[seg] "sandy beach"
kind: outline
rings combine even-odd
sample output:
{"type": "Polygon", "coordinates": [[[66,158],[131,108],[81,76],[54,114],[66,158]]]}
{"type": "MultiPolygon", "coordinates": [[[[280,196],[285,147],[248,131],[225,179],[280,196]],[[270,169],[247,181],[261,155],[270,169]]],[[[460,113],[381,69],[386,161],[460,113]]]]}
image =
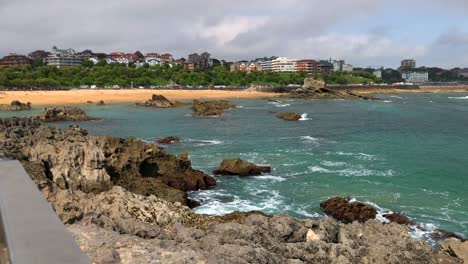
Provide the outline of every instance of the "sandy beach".
{"type": "Polygon", "coordinates": [[[30,102],[34,105],[48,105],[71,104],[83,104],[89,101],[95,102],[102,100],[106,103],[119,103],[145,101],[151,98],[152,94],[161,94],[171,100],[213,99],[249,99],[280,96],[282,94],[250,91],[231,91],[209,90],[137,90],[133,89],[111,90],[79,90],[57,91],[4,91],[0,92],[0,104],[8,104],[14,100],[18,100],[22,102],[30,102]]]}

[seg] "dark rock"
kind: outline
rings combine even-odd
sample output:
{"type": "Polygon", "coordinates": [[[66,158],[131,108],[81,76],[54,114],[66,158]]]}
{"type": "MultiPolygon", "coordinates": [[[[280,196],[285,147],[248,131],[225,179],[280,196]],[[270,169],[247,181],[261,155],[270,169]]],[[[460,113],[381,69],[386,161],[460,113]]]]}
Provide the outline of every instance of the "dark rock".
{"type": "Polygon", "coordinates": [[[394,213],[389,213],[383,214],[383,217],[387,218],[390,222],[396,223],[404,225],[413,225],[414,223],[407,217],[397,212],[392,212],[394,213]]]}
{"type": "Polygon", "coordinates": [[[90,104],[94,104],[94,102],[93,101],[89,101],[89,100],[85,103],[90,104]]]}
{"type": "Polygon", "coordinates": [[[165,97],[163,95],[159,95],[153,94],[151,99],[143,103],[137,103],[137,105],[142,106],[148,107],[163,108],[171,108],[176,106],[176,104],[165,97]]]}
{"type": "Polygon", "coordinates": [[[96,105],[105,105],[105,102],[102,100],[101,100],[97,102],[96,105]]]}
{"type": "Polygon", "coordinates": [[[463,242],[464,241],[466,241],[466,239],[461,236],[456,234],[452,232],[447,231],[442,229],[437,229],[430,235],[432,239],[439,240],[445,240],[451,238],[457,239],[463,242]]]}
{"type": "Polygon", "coordinates": [[[165,137],[157,139],[157,143],[162,144],[163,144],[167,145],[177,143],[181,141],[181,139],[179,137],[175,136],[167,136],[169,137],[165,137]]]}
{"type": "Polygon", "coordinates": [[[81,109],[77,107],[61,106],[63,107],[47,107],[41,112],[37,118],[42,121],[46,122],[69,121],[87,121],[94,120],[94,118],[89,117],[86,112],[81,109]]]}
{"type": "Polygon", "coordinates": [[[203,101],[195,100],[194,99],[192,108],[193,112],[193,115],[198,116],[218,116],[223,114],[226,109],[236,108],[235,107],[237,106],[227,101],[223,100],[207,101],[203,101]]]}
{"type": "Polygon", "coordinates": [[[335,197],[321,203],[320,205],[326,214],[330,215],[334,218],[344,223],[350,223],[356,221],[363,223],[371,219],[375,219],[377,213],[376,209],[366,204],[359,202],[349,202],[349,199],[339,197],[335,197]]]}
{"type": "Polygon", "coordinates": [[[13,100],[9,105],[5,104],[0,105],[0,110],[6,110],[21,111],[30,110],[32,109],[31,102],[23,103],[17,100],[13,100]]]}
{"type": "Polygon", "coordinates": [[[301,117],[302,116],[298,114],[293,112],[286,112],[284,113],[280,113],[276,115],[276,117],[282,119],[286,121],[298,121],[301,117]]]}
{"type": "Polygon", "coordinates": [[[235,175],[244,176],[259,175],[265,173],[271,172],[271,167],[267,166],[258,166],[252,163],[244,161],[238,158],[231,158],[223,160],[219,167],[214,170],[213,173],[223,175],[235,175]]]}

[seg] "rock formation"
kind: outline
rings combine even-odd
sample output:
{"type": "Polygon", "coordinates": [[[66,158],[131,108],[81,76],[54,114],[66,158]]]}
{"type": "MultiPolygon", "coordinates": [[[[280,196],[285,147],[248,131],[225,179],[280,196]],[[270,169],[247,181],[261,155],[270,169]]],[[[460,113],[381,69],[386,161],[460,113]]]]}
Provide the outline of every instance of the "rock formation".
{"type": "Polygon", "coordinates": [[[160,144],[164,144],[167,145],[177,143],[181,141],[182,140],[178,137],[174,136],[167,136],[169,137],[158,138],[156,142],[160,144]]]}
{"type": "Polygon", "coordinates": [[[236,108],[235,107],[237,106],[227,101],[223,100],[205,101],[194,100],[193,103],[192,109],[193,111],[193,115],[198,116],[218,116],[223,114],[226,109],[236,108]]]}
{"type": "Polygon", "coordinates": [[[259,175],[265,173],[271,172],[271,167],[267,166],[259,166],[249,162],[242,160],[238,158],[229,158],[223,160],[221,164],[213,172],[214,174],[225,175],[235,175],[244,176],[259,175]]]}
{"type": "Polygon", "coordinates": [[[81,109],[77,107],[63,106],[57,107],[50,107],[44,108],[37,118],[41,121],[47,122],[68,121],[87,121],[94,120],[94,118],[89,117],[86,112],[81,109]]]}
{"type": "Polygon", "coordinates": [[[30,110],[32,109],[31,102],[23,103],[17,100],[13,100],[9,105],[7,104],[1,104],[0,106],[0,110],[8,110],[19,111],[30,110]]]}
{"type": "Polygon", "coordinates": [[[97,105],[105,105],[105,102],[103,100],[99,100],[96,104],[97,105]]]}
{"type": "Polygon", "coordinates": [[[366,204],[359,202],[350,202],[349,198],[334,197],[324,202],[320,203],[320,205],[326,214],[330,215],[334,218],[344,223],[350,223],[356,221],[363,223],[371,219],[375,219],[377,213],[376,209],[366,204]]]}
{"type": "Polygon", "coordinates": [[[326,87],[324,81],[312,78],[305,78],[303,87],[295,90],[290,93],[290,97],[300,99],[359,99],[368,100],[383,101],[380,99],[375,97],[359,95],[347,90],[343,91],[334,90],[326,87]]]}
{"type": "Polygon", "coordinates": [[[0,119],[0,151],[23,162],[27,168],[37,168],[31,170],[30,174],[35,174],[42,171],[46,177],[62,189],[80,190],[86,193],[97,193],[108,190],[115,185],[121,186],[132,192],[144,195],[154,195],[172,202],[179,202],[184,205],[188,202],[186,192],[192,190],[205,189],[216,184],[214,179],[201,171],[192,169],[190,161],[179,159],[175,156],[164,152],[156,145],[148,144],[136,139],[125,139],[103,136],[92,136],[79,127],[73,126],[65,131],[41,125],[36,119],[0,119]]]}
{"type": "Polygon", "coordinates": [[[282,119],[286,121],[298,121],[301,117],[301,115],[293,112],[287,112],[283,113],[280,113],[276,115],[277,118],[282,119]]]}
{"type": "Polygon", "coordinates": [[[447,252],[448,254],[457,258],[463,262],[461,263],[468,263],[468,241],[461,242],[460,240],[454,239],[448,239],[439,244],[443,252],[447,252]]]}
{"type": "Polygon", "coordinates": [[[137,103],[137,105],[142,106],[148,107],[163,108],[167,108],[176,107],[176,104],[168,99],[162,95],[159,95],[153,94],[151,99],[143,103],[137,103]]]}

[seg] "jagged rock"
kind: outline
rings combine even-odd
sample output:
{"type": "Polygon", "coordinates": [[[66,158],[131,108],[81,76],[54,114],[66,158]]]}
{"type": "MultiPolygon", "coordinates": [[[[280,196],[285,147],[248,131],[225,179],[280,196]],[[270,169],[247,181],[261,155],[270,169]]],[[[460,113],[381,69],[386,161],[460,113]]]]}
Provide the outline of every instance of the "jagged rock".
{"type": "Polygon", "coordinates": [[[276,115],[277,118],[282,119],[286,121],[298,121],[301,117],[301,115],[293,112],[287,112],[283,113],[280,113],[276,115]]]}
{"type": "Polygon", "coordinates": [[[105,105],[105,102],[102,100],[101,100],[97,102],[96,105],[105,105]]]}
{"type": "Polygon", "coordinates": [[[461,236],[456,234],[452,232],[447,231],[442,229],[436,229],[435,231],[430,234],[431,238],[437,240],[446,240],[450,238],[459,239],[457,240],[463,241],[467,241],[466,239],[461,236]]]}
{"type": "Polygon", "coordinates": [[[178,158],[182,160],[187,160],[189,159],[189,155],[188,152],[184,151],[180,153],[179,154],[178,158]]]}
{"type": "Polygon", "coordinates": [[[458,240],[454,239],[448,239],[440,243],[441,251],[446,252],[451,256],[453,256],[457,258],[463,263],[468,263],[468,241],[462,242],[458,240]]]}
{"type": "Polygon", "coordinates": [[[46,122],[67,121],[85,121],[94,120],[94,118],[89,117],[86,112],[81,109],[77,107],[63,106],[59,107],[47,107],[41,112],[37,118],[42,121],[46,122]]]}
{"type": "Polygon", "coordinates": [[[157,139],[157,143],[162,144],[163,144],[167,145],[177,143],[181,141],[181,139],[179,137],[175,136],[167,136],[169,137],[165,137],[157,139]]]}
{"type": "Polygon", "coordinates": [[[30,110],[32,109],[31,102],[23,103],[17,100],[13,100],[9,105],[7,104],[1,104],[0,106],[0,110],[8,110],[19,111],[30,110]]]}
{"type": "Polygon", "coordinates": [[[290,97],[294,98],[303,99],[337,99],[335,98],[344,99],[358,99],[369,100],[382,101],[382,99],[370,96],[366,96],[353,93],[350,91],[342,91],[334,90],[325,86],[325,82],[322,80],[311,78],[305,78],[303,87],[295,90],[290,93],[290,97]]]}
{"type": "Polygon", "coordinates": [[[412,225],[414,224],[409,218],[405,216],[400,213],[396,212],[391,212],[393,213],[388,213],[381,215],[386,218],[391,222],[392,222],[405,225],[412,225]]]}
{"type": "Polygon", "coordinates": [[[193,111],[193,115],[198,116],[218,116],[223,114],[226,109],[236,108],[235,107],[237,106],[227,101],[223,100],[205,101],[194,100],[193,103],[192,109],[193,111]]]}
{"type": "Polygon", "coordinates": [[[365,222],[371,219],[375,219],[377,213],[376,209],[364,203],[358,202],[350,202],[350,199],[343,198],[339,197],[334,197],[324,202],[320,203],[320,205],[326,214],[330,215],[334,218],[344,223],[350,223],[354,221],[365,222]]]}
{"type": "Polygon", "coordinates": [[[221,164],[212,173],[223,175],[237,175],[242,176],[259,175],[265,173],[271,172],[271,167],[267,166],[258,166],[252,163],[244,161],[238,158],[229,158],[223,160],[221,164]]]}
{"type": "Polygon", "coordinates": [[[66,131],[41,125],[34,119],[0,119],[0,151],[25,163],[35,163],[42,167],[46,177],[63,189],[81,190],[86,193],[92,192],[97,193],[108,190],[115,185],[121,186],[132,192],[144,195],[154,195],[172,202],[179,202],[185,205],[187,201],[186,191],[204,189],[214,186],[216,182],[213,178],[201,171],[192,169],[190,161],[179,159],[175,156],[164,152],[156,145],[146,143],[140,140],[88,135],[86,130],[73,126],[66,131]]]}
{"type": "Polygon", "coordinates": [[[151,99],[143,103],[137,103],[137,105],[148,107],[163,108],[169,108],[174,107],[177,105],[175,103],[169,100],[165,97],[163,95],[159,95],[153,94],[151,99]]]}

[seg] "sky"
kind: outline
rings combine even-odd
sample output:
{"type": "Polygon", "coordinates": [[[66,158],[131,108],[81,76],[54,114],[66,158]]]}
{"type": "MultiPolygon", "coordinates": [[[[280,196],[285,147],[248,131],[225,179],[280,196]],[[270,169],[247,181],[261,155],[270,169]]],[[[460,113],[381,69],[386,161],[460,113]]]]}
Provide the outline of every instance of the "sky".
{"type": "Polygon", "coordinates": [[[132,52],[139,50],[143,52],[168,52],[179,58],[194,52],[208,51],[215,58],[233,61],[268,56],[281,56],[298,59],[343,59],[357,67],[398,67],[402,59],[411,58],[417,60],[417,66],[436,66],[445,68],[468,67],[468,0],[270,0],[79,0],[0,0],[0,56],[12,53],[26,54],[37,49],[51,50],[54,45],[60,48],[72,48],[78,51],[90,49],[96,52],[111,52],[115,51],[132,52]]]}

